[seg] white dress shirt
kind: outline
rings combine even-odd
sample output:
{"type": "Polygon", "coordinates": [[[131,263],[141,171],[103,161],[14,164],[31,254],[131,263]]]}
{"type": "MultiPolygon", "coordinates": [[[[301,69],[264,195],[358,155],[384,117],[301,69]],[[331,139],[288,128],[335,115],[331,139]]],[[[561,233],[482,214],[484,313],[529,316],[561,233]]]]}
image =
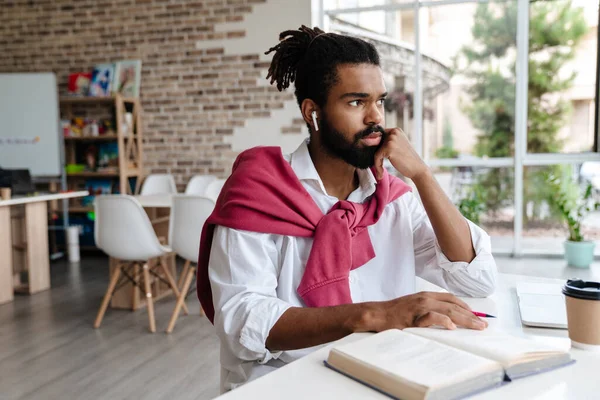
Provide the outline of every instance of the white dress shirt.
{"type": "MultiPolygon", "coordinates": [[[[217,226],[214,234],[209,263],[209,272],[215,312],[214,324],[221,343],[220,359],[221,365],[221,392],[227,391],[301,357],[318,348],[272,353],[266,347],[265,343],[271,328],[288,308],[305,306],[297,292],[313,242],[313,238],[307,238],[243,231],[217,226]]],[[[377,223],[368,228],[376,256],[364,265],[351,271],[349,277],[351,296],[354,303],[389,300],[414,293],[417,275],[460,296],[484,297],[492,293],[495,287],[496,267],[491,252],[490,238],[483,230],[469,221],[469,225],[476,258],[471,262],[450,262],[441,251],[424,208],[414,194],[409,192],[388,205],[377,223]]],[[[320,209],[325,214],[338,202],[337,198],[328,195],[309,155],[307,142],[303,142],[293,154],[284,156],[303,185],[320,209]]],[[[375,192],[376,182],[371,170],[358,170],[359,186],[346,200],[362,203],[375,192]]]]}

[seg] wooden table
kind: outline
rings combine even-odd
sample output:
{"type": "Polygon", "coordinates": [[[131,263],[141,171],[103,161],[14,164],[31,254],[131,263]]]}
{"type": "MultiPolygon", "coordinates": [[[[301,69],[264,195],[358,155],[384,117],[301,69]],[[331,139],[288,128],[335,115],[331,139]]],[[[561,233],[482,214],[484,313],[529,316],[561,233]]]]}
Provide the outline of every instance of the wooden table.
{"type": "Polygon", "coordinates": [[[20,197],[15,197],[9,200],[0,200],[0,304],[12,301],[16,290],[30,294],[36,293],[50,288],[50,280],[48,238],[48,209],[46,202],[88,196],[88,191],[79,191],[63,193],[20,197]],[[24,222],[23,226],[10,216],[15,214],[16,208],[24,206],[24,222]],[[20,274],[14,275],[13,271],[26,271],[28,278],[26,284],[21,284],[20,274]]]}

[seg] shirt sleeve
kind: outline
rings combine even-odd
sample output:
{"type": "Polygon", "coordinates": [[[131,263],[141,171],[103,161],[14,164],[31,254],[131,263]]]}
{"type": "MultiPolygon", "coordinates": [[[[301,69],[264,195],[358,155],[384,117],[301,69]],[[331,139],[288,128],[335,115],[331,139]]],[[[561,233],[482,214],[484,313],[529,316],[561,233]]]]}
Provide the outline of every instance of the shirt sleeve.
{"type": "Polygon", "coordinates": [[[416,275],[459,296],[484,297],[491,295],[495,290],[497,274],[496,264],[492,255],[490,238],[484,230],[467,219],[476,256],[470,263],[464,262],[450,262],[441,249],[430,221],[420,201],[413,194],[408,194],[407,204],[412,221],[416,275]]]}
{"type": "Polygon", "coordinates": [[[217,226],[214,233],[209,264],[209,274],[215,311],[214,325],[222,344],[226,345],[233,355],[243,360],[264,363],[273,358],[277,358],[281,353],[272,353],[266,347],[266,340],[271,329],[281,316],[292,305],[277,298],[276,290],[278,283],[278,254],[275,243],[271,235],[267,234],[243,231],[217,226]]]}

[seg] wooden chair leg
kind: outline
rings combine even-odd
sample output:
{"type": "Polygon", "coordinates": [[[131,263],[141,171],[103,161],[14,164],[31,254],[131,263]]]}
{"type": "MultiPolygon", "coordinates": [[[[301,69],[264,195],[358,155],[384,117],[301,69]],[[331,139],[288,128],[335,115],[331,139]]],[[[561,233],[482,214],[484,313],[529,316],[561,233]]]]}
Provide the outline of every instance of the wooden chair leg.
{"type": "Polygon", "coordinates": [[[146,298],[148,311],[149,321],[149,327],[151,332],[153,333],[156,331],[154,311],[153,297],[152,296],[150,281],[150,277],[148,263],[146,262],[143,267],[144,285],[145,283],[146,298]]]}
{"type": "MultiPolygon", "coordinates": [[[[156,279],[155,277],[152,277],[153,280],[155,293],[161,293],[161,288],[162,282],[160,279],[156,279]]],[[[160,259],[158,258],[154,260],[155,262],[155,264],[153,265],[149,264],[149,269],[152,268],[156,267],[160,261],[160,259]]]]}
{"type": "MultiPolygon", "coordinates": [[[[141,299],[141,289],[138,285],[132,284],[130,286],[131,306],[131,310],[134,311],[140,308],[141,299]]],[[[140,264],[134,262],[132,270],[134,278],[138,283],[142,282],[143,272],[140,275],[140,264]]]]}
{"type": "MultiPolygon", "coordinates": [[[[161,258],[160,262],[160,266],[162,269],[176,297],[179,298],[180,296],[180,292],[171,274],[168,269],[168,268],[161,258]]],[[[185,315],[189,315],[189,311],[184,302],[183,307],[185,315]]]]}
{"type": "Polygon", "coordinates": [[[188,272],[183,285],[182,290],[179,296],[174,310],[171,317],[169,324],[167,328],[166,333],[170,333],[173,331],[175,324],[180,312],[183,305],[185,305],[185,297],[190,286],[195,273],[195,268],[188,268],[188,272]]]}
{"type": "Polygon", "coordinates": [[[187,273],[190,267],[191,262],[188,260],[186,260],[182,271],[179,277],[177,284],[178,288],[182,289],[181,288],[185,278],[187,277],[187,273]]]}
{"type": "Polygon", "coordinates": [[[110,280],[110,282],[102,302],[95,321],[94,324],[94,328],[99,328],[102,322],[105,313],[117,283],[120,277],[121,273],[121,266],[117,266],[114,270],[110,280]]]}

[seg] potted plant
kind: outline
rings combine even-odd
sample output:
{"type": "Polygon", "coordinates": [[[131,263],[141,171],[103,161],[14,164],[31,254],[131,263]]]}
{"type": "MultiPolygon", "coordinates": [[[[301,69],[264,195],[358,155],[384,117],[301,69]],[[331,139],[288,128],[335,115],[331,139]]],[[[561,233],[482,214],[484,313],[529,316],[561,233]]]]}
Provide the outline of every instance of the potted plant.
{"type": "Polygon", "coordinates": [[[481,186],[477,184],[468,189],[464,197],[458,201],[457,206],[463,216],[475,224],[479,224],[481,216],[486,210],[485,197],[486,199],[486,190],[481,186]]]}
{"type": "Polygon", "coordinates": [[[584,268],[588,268],[594,259],[595,241],[586,241],[581,231],[581,225],[584,218],[592,211],[600,209],[600,203],[596,201],[592,198],[593,186],[589,184],[582,196],[580,187],[570,177],[562,179],[553,175],[549,175],[548,181],[554,193],[551,202],[559,212],[562,219],[565,221],[569,231],[569,238],[564,242],[565,258],[569,266],[584,268]]]}

